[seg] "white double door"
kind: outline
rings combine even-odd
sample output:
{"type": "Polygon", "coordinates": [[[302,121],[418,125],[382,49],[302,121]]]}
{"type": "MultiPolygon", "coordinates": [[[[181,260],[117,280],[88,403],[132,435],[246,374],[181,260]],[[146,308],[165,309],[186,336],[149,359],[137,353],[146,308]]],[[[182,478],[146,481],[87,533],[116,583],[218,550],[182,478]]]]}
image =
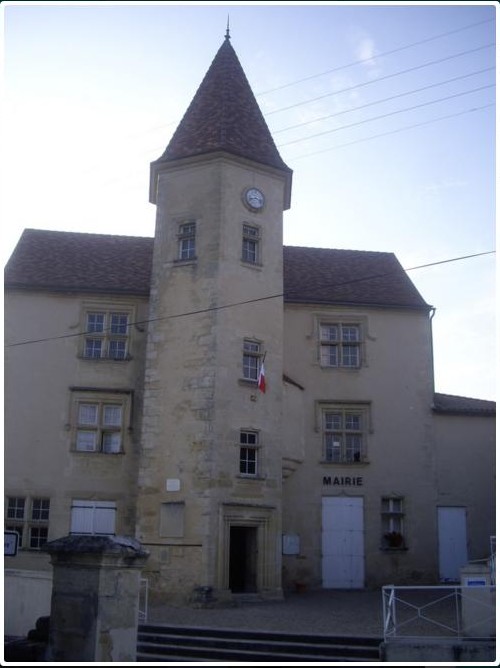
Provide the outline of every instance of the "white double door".
{"type": "Polygon", "coordinates": [[[352,589],[359,589],[364,587],[364,528],[363,497],[323,497],[322,504],[322,570],[323,588],[352,589]]]}

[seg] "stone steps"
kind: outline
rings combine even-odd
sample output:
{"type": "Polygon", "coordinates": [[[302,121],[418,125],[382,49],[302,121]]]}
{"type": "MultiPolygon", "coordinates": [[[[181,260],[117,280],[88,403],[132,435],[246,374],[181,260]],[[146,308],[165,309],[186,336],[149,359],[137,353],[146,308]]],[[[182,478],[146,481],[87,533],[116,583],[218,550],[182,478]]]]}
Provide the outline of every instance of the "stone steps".
{"type": "Polygon", "coordinates": [[[336,637],[322,635],[294,634],[274,632],[210,628],[198,628],[182,626],[141,624],[138,631],[138,643],[137,662],[156,661],[228,661],[333,662],[345,661],[360,662],[380,662],[379,647],[383,639],[374,637],[359,638],[346,636],[336,637]]]}

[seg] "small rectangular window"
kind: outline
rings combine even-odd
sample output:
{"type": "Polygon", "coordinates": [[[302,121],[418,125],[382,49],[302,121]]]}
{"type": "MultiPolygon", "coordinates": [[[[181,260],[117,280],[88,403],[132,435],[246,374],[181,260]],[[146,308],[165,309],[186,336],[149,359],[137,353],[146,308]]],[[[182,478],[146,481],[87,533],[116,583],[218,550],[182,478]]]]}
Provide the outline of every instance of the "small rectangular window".
{"type": "Polygon", "coordinates": [[[178,259],[184,261],[196,259],[196,223],[192,222],[188,223],[184,223],[179,226],[178,238],[179,250],[178,259]]]}
{"type": "Polygon", "coordinates": [[[242,261],[253,264],[257,264],[259,261],[259,252],[260,232],[259,228],[246,224],[243,225],[242,248],[242,261]]]}
{"type": "Polygon", "coordinates": [[[32,521],[49,521],[50,499],[42,498],[34,498],[32,501],[32,521]]]}
{"type": "Polygon", "coordinates": [[[29,532],[29,547],[32,549],[39,549],[47,542],[48,536],[48,527],[43,527],[31,526],[29,532]]]}
{"type": "Polygon", "coordinates": [[[382,546],[386,548],[401,549],[406,546],[404,522],[405,515],[404,510],[404,499],[401,497],[383,497],[381,501],[382,546]]]}
{"type": "Polygon", "coordinates": [[[25,498],[21,497],[8,497],[7,518],[9,519],[24,520],[25,504],[25,498]]]}
{"type": "Polygon", "coordinates": [[[240,433],[240,442],[239,471],[241,475],[250,476],[256,476],[258,472],[257,465],[258,443],[258,432],[242,430],[240,433]]]}
{"type": "Polygon", "coordinates": [[[15,531],[19,534],[18,548],[40,549],[41,546],[47,542],[48,536],[48,526],[50,510],[50,499],[39,497],[28,498],[20,497],[7,497],[5,530],[10,531],[15,531]],[[25,537],[27,542],[23,544],[25,537]]]}
{"type": "Polygon", "coordinates": [[[261,344],[251,340],[244,340],[243,345],[243,379],[257,382],[260,368],[261,352],[261,344]]]}

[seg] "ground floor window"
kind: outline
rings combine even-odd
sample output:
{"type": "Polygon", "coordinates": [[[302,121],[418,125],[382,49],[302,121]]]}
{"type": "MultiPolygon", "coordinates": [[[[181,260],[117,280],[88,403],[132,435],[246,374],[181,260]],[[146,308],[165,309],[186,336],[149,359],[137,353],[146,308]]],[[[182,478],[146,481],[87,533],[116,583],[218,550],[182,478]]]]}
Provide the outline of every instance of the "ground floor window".
{"type": "Polygon", "coordinates": [[[404,499],[401,497],[383,497],[381,502],[382,534],[382,546],[386,548],[405,548],[404,510],[404,499]]]}
{"type": "Polygon", "coordinates": [[[18,544],[19,548],[36,549],[40,549],[48,540],[50,506],[50,499],[43,497],[34,497],[8,496],[6,500],[5,523],[5,531],[14,531],[19,535],[18,544]]]}

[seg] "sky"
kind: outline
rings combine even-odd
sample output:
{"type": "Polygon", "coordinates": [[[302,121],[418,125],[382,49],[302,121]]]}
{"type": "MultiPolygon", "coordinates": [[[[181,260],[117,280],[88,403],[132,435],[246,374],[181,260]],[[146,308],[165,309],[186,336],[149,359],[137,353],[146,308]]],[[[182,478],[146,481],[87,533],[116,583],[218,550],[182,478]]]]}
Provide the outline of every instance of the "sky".
{"type": "Polygon", "coordinates": [[[284,215],[284,241],[286,245],[394,252],[425,300],[436,309],[433,319],[435,391],[494,401],[497,369],[495,224],[495,74],[496,4],[492,2],[343,3],[84,3],[4,2],[0,7],[3,26],[1,248],[5,265],[24,228],[145,236],[154,235],[155,207],[148,202],[149,164],[162,154],[223,41],[229,16],[231,41],[284,161],[293,171],[292,207],[284,215]]]}

